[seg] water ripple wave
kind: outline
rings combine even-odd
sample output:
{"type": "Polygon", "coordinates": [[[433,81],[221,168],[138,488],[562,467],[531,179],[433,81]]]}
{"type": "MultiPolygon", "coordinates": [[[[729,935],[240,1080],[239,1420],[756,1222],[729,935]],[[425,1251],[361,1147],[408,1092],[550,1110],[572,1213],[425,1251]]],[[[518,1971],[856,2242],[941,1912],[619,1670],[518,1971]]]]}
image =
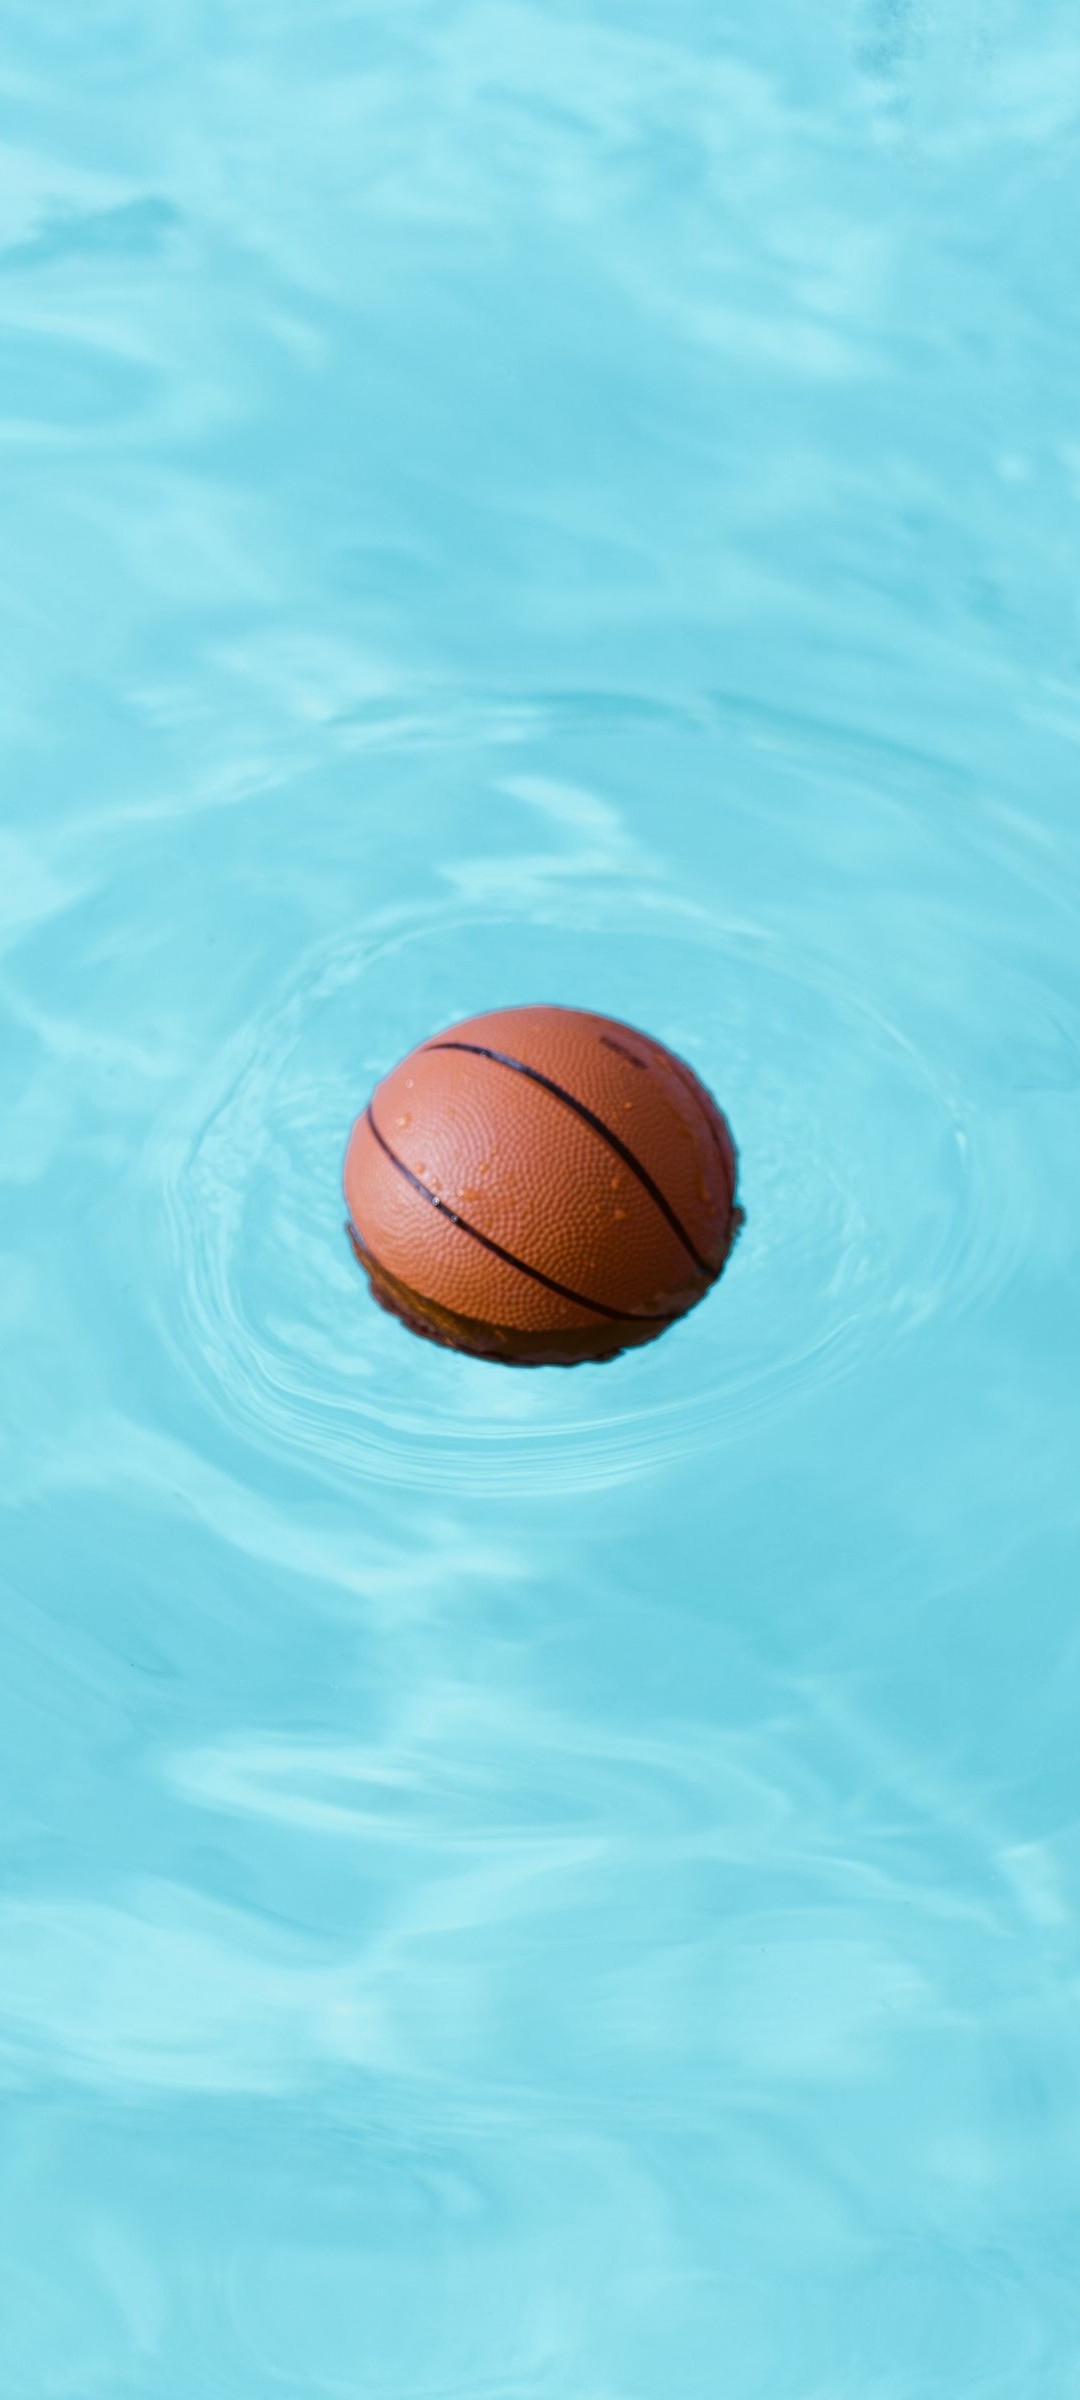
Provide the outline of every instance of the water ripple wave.
{"type": "Polygon", "coordinates": [[[827,962],[758,925],[727,921],[687,895],[626,878],[613,894],[610,880],[516,912],[498,901],[391,910],[304,958],[288,987],[251,1016],[161,1139],[156,1162],[168,1214],[157,1304],[177,1363],[221,1412],[272,1452],[302,1453],[313,1470],[343,1484],[363,1475],[434,1491],[538,1492],[615,1483],[676,1454],[696,1455],[858,1367],[938,1309],[963,1307],[1008,1268],[1009,1249],[958,1098],[935,1061],[906,1034],[894,993],[869,994],[827,962]],[[514,1375],[419,1344],[373,1306],[343,1243],[338,1173],[348,1126],[376,1078],[425,1031],[475,1007],[554,994],[635,1018],[644,944],[649,992],[667,995],[661,1022],[649,1008],[650,1029],[687,1054],[729,1111],[739,1145],[747,1225],[727,1276],[711,1301],[649,1354],[565,1375],[514,1375]],[[889,1127],[887,1144],[865,1139],[872,1119],[889,1127]]]}

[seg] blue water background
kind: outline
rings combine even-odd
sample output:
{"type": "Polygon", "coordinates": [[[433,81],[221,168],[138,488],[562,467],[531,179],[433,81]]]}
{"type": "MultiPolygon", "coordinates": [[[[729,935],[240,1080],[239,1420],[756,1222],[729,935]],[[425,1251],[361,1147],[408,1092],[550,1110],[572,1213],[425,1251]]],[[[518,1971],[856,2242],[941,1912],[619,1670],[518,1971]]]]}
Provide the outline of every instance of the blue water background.
{"type": "Polygon", "coordinates": [[[843,0],[832,8],[603,0],[8,2],[0,74],[1,1087],[0,1294],[3,1855],[0,1913],[0,2384],[5,2400],[1065,2400],[1080,2394],[1080,1657],[1077,1523],[1080,1125],[1077,228],[1080,30],[1058,0],[843,0]],[[622,1013],[685,1052],[731,1112],[749,1223],[723,1286],[661,1345],[604,1368],[512,1375],[420,1345],[373,1308],[342,1239],[341,1150],[372,1080],[433,1024],[532,998],[622,1013]]]}

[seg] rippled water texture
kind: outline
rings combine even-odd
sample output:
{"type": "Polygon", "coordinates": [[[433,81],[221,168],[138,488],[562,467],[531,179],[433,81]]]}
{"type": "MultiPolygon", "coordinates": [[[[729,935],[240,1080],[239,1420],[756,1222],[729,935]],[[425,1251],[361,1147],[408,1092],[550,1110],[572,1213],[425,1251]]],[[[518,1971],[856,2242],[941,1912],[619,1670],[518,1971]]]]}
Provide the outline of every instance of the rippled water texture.
{"type": "Polygon", "coordinates": [[[0,1284],[3,1887],[0,1893],[0,2393],[8,2400],[1076,2400],[1080,2393],[1080,1818],[1077,1522],[1080,1126],[1077,186],[1080,31],[1055,0],[843,0],[842,6],[321,0],[13,5],[1,73],[9,145],[1,165],[0,1284]],[[515,1376],[416,1341],[374,1307],[345,1245],[339,1171],[349,1122],[387,1065],[440,1022],[534,998],[622,1014],[685,1054],[731,1114],[748,1223],[721,1287],[661,1342],[608,1366],[515,1376]]]}

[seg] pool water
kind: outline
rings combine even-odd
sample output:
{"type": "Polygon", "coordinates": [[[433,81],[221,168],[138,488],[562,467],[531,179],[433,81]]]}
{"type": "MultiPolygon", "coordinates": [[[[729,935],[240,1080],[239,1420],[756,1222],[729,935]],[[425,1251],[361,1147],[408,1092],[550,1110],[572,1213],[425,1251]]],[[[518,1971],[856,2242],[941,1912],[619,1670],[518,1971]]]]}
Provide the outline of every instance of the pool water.
{"type": "Polygon", "coordinates": [[[0,1895],[0,2387],[6,2400],[1067,2400],[1080,2396],[1080,1659],[1077,1519],[1080,1123],[1077,150],[1080,34],[1060,0],[875,0],[730,11],[695,0],[269,0],[13,4],[5,33],[0,366],[3,509],[0,857],[3,1891],[0,1895]],[[517,1375],[422,1344],[374,1307],[345,1243],[339,1169],[350,1122],[381,1071],[452,1017],[534,999],[624,1015],[685,1054],[732,1119],[748,1223],[721,1286],[661,1342],[610,1365],[517,1375]]]}

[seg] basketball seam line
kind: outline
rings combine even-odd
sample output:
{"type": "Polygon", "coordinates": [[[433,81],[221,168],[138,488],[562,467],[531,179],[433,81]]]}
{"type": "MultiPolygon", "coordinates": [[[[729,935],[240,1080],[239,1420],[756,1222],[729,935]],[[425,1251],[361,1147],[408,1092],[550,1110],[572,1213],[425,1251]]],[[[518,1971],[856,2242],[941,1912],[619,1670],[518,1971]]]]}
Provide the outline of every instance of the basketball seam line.
{"type": "Polygon", "coordinates": [[[485,1046],[455,1041],[439,1041],[423,1045],[425,1051],[453,1050],[483,1057],[505,1066],[540,1085],[574,1112],[595,1131],[632,1172],[659,1209],[697,1268],[713,1282],[719,1273],[702,1257],[682,1225],[677,1214],[647,1170],[617,1133],[583,1102],[546,1074],[511,1055],[485,1046]]]}
{"type": "Polygon", "coordinates": [[[626,1322],[664,1325],[674,1321],[670,1315],[654,1315],[617,1309],[581,1294],[525,1262],[461,1217],[439,1195],[434,1192],[397,1156],[380,1131],[369,1105],[365,1114],[376,1142],[390,1163],[412,1188],[459,1230],[515,1269],[571,1303],[618,1323],[626,1322]]]}

